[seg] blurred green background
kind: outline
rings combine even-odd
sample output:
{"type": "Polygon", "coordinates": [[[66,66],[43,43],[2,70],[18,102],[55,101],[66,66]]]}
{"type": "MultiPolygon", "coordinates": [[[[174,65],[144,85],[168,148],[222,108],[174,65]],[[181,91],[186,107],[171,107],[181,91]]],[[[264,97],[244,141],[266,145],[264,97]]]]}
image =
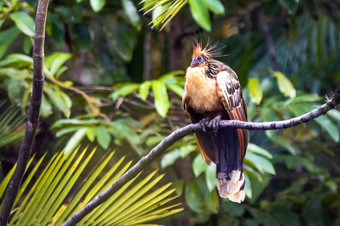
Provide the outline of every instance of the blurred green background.
{"type": "MultiPolygon", "coordinates": [[[[189,120],[181,108],[181,97],[184,91],[185,71],[191,62],[192,44],[187,37],[194,36],[204,41],[220,42],[224,56],[218,59],[227,64],[238,74],[248,109],[248,120],[256,122],[288,119],[306,113],[322,104],[340,84],[340,0],[266,0],[262,1],[230,0],[147,0],[142,2],[129,0],[53,0],[50,4],[47,19],[45,49],[45,82],[39,127],[33,148],[34,159],[27,171],[27,181],[12,217],[12,224],[21,224],[33,219],[32,224],[60,224],[88,198],[87,194],[97,194],[109,180],[109,170],[119,166],[121,156],[126,159],[121,168],[128,167],[136,162],[173,131],[188,124],[189,120]],[[73,164],[54,170],[62,177],[66,177],[68,167],[76,167],[89,156],[84,167],[77,168],[78,176],[70,181],[39,179],[49,177],[47,171],[59,157],[73,164]],[[46,200],[34,196],[36,213],[27,212],[32,207],[26,203],[33,195],[32,190],[41,180],[52,191],[62,194],[55,204],[46,202],[52,194],[44,193],[46,200]],[[85,193],[75,196],[83,184],[85,193]],[[103,171],[95,171],[104,160],[103,171]],[[85,184],[94,174],[92,184],[85,184]],[[69,189],[56,188],[67,184],[69,189]],[[90,153],[82,152],[88,147],[90,153]]],[[[134,191],[114,205],[110,204],[86,220],[90,224],[133,224],[146,223],[173,225],[340,225],[340,107],[306,124],[280,131],[249,131],[249,145],[245,161],[246,183],[246,201],[240,205],[220,198],[216,192],[215,165],[207,166],[199,153],[193,135],[185,137],[170,148],[162,158],[155,161],[137,179],[141,185],[154,175],[159,176],[142,197],[148,197],[148,202],[161,200],[169,206],[150,215],[137,215],[136,209],[144,204],[133,199],[139,188],[126,186],[123,193],[134,191]],[[160,189],[163,185],[173,190],[169,199],[160,189]],[[125,213],[120,220],[107,217],[112,213],[120,214],[125,213]],[[130,212],[136,214],[135,220],[125,220],[130,212]],[[159,185],[155,183],[166,173],[159,185]],[[125,207],[120,205],[131,200],[125,207]]],[[[7,184],[17,157],[24,130],[32,83],[32,57],[36,0],[1,0],[0,5],[0,119],[1,196],[7,184]]]]}

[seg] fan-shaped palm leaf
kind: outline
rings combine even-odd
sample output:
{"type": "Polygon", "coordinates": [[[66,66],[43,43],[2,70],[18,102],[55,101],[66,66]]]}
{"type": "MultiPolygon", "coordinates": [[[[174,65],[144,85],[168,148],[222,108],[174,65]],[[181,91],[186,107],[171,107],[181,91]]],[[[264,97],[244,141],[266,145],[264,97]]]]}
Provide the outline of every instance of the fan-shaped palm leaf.
{"type": "MultiPolygon", "coordinates": [[[[132,161],[126,162],[124,157],[118,160],[113,160],[114,152],[112,152],[100,162],[96,166],[92,173],[84,179],[80,177],[96,152],[94,148],[89,154],[85,148],[84,150],[76,150],[67,160],[63,152],[56,154],[48,163],[34,184],[28,189],[27,185],[31,182],[32,177],[34,176],[44,157],[40,159],[23,184],[17,197],[16,204],[19,200],[23,200],[12,213],[12,218],[8,225],[60,225],[68,219],[69,217],[80,209],[94,197],[111,185],[130,167],[132,161]],[[109,165],[112,161],[116,162],[113,166],[109,165]],[[23,196],[25,190],[27,195],[23,196]]],[[[81,225],[87,225],[91,224],[100,225],[115,225],[138,224],[175,214],[183,209],[175,208],[179,204],[158,208],[176,198],[173,193],[176,189],[169,189],[170,183],[163,186],[157,189],[154,188],[164,175],[155,177],[157,170],[141,179],[141,173],[125,185],[100,206],[93,211],[82,220],[81,225]],[[139,183],[135,182],[139,176],[139,183]]],[[[14,170],[14,167],[0,185],[0,197],[2,196],[10,178],[14,170]]],[[[33,157],[28,166],[32,163],[33,157]]]]}

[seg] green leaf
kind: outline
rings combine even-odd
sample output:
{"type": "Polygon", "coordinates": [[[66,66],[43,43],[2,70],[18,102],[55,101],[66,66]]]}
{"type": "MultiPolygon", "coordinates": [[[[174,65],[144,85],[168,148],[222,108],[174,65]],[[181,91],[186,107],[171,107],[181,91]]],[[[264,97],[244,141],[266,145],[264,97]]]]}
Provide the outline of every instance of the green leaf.
{"type": "Polygon", "coordinates": [[[57,138],[62,136],[68,133],[70,133],[76,131],[80,129],[79,127],[68,127],[64,128],[60,129],[62,130],[57,131],[55,135],[57,138]]]}
{"type": "Polygon", "coordinates": [[[23,44],[23,50],[25,54],[30,54],[31,48],[32,50],[33,45],[32,41],[30,37],[26,36],[24,39],[23,44]]]}
{"type": "Polygon", "coordinates": [[[207,31],[211,31],[211,25],[209,11],[208,7],[203,3],[203,0],[189,0],[190,8],[192,15],[196,22],[203,28],[207,31]]]}
{"type": "Polygon", "coordinates": [[[263,94],[262,89],[260,85],[259,81],[257,77],[253,78],[249,78],[248,82],[249,92],[252,102],[258,105],[261,101],[263,97],[263,94]]]}
{"type": "Polygon", "coordinates": [[[182,146],[178,149],[180,153],[182,158],[186,157],[188,154],[196,150],[197,150],[197,146],[193,145],[185,145],[183,146],[182,146]]]}
{"type": "Polygon", "coordinates": [[[60,90],[58,86],[53,85],[46,83],[45,82],[44,88],[44,92],[47,93],[50,100],[65,116],[65,117],[69,118],[71,113],[70,109],[71,107],[71,103],[72,103],[70,99],[64,92],[60,90]]]}
{"type": "Polygon", "coordinates": [[[321,100],[321,97],[316,94],[303,94],[305,95],[300,95],[292,99],[287,100],[287,103],[286,101],[285,105],[289,105],[301,103],[308,102],[316,102],[321,100]]]}
{"type": "Polygon", "coordinates": [[[315,120],[330,136],[333,140],[334,142],[338,143],[339,141],[339,128],[328,118],[324,115],[315,119],[315,120]]]}
{"type": "Polygon", "coordinates": [[[166,115],[170,106],[170,104],[166,88],[166,86],[163,82],[159,81],[156,81],[152,82],[152,88],[155,98],[155,107],[158,113],[164,118],[166,115]]]}
{"type": "Polygon", "coordinates": [[[145,101],[147,99],[149,92],[150,86],[151,88],[151,82],[149,81],[145,81],[147,82],[143,82],[139,87],[139,92],[142,100],[145,101]]]}
{"type": "Polygon", "coordinates": [[[252,190],[251,183],[250,179],[246,173],[244,174],[245,180],[245,193],[248,198],[252,198],[252,190]]]}
{"type": "Polygon", "coordinates": [[[88,138],[91,142],[93,142],[95,138],[95,134],[93,130],[93,128],[87,128],[87,130],[86,134],[88,138]]]}
{"type": "Polygon", "coordinates": [[[179,151],[178,150],[174,150],[174,151],[169,152],[165,154],[164,155],[161,160],[161,168],[164,169],[169,166],[174,164],[174,163],[177,159],[181,157],[181,155],[179,151]]]}
{"type": "Polygon", "coordinates": [[[278,71],[274,72],[272,70],[272,74],[276,77],[278,86],[280,91],[286,96],[292,98],[294,98],[296,95],[296,91],[292,84],[286,76],[282,73],[278,71]]]}
{"type": "MultiPolygon", "coordinates": [[[[339,142],[339,130],[337,127],[327,116],[323,115],[315,119],[315,120],[322,128],[326,130],[326,131],[335,142],[339,142]]],[[[296,116],[298,116],[306,113],[316,108],[316,105],[311,103],[301,103],[297,104],[292,104],[288,105],[288,109],[296,116]]]]}
{"type": "Polygon", "coordinates": [[[246,153],[246,158],[249,161],[253,163],[260,172],[266,172],[270,174],[275,175],[275,170],[272,163],[267,159],[258,155],[254,154],[250,152],[246,153]]]}
{"type": "Polygon", "coordinates": [[[204,159],[203,159],[201,155],[197,155],[193,161],[192,165],[193,169],[193,171],[196,177],[197,177],[203,172],[207,169],[207,165],[204,159]]]}
{"type": "Polygon", "coordinates": [[[194,211],[198,213],[202,212],[203,211],[204,201],[203,196],[200,190],[200,189],[195,181],[191,181],[187,183],[185,189],[185,197],[187,205],[194,211]]]}
{"type": "Polygon", "coordinates": [[[3,29],[0,33],[0,58],[2,58],[4,54],[5,54],[7,50],[18,36],[20,34],[20,30],[16,27],[11,27],[11,28],[4,30],[3,29]]]}
{"type": "Polygon", "coordinates": [[[206,173],[205,171],[205,176],[208,190],[210,191],[208,192],[212,192],[215,189],[217,184],[216,173],[216,165],[214,164],[210,164],[207,168],[206,173]]]}
{"type": "Polygon", "coordinates": [[[10,18],[14,21],[17,27],[25,34],[32,37],[34,36],[34,21],[29,15],[22,11],[18,11],[10,14],[10,18]]]}
{"type": "Polygon", "coordinates": [[[202,0],[205,5],[212,11],[217,14],[224,14],[225,12],[225,10],[223,4],[218,0],[202,0]]]}
{"type": "Polygon", "coordinates": [[[93,11],[97,13],[98,12],[105,6],[106,0],[90,0],[90,4],[93,10],[93,11]]]}
{"type": "Polygon", "coordinates": [[[136,8],[131,0],[122,0],[122,4],[125,14],[129,19],[132,25],[138,29],[138,31],[141,27],[141,23],[140,18],[139,16],[136,8]]]}
{"type": "Polygon", "coordinates": [[[99,144],[103,149],[107,149],[109,146],[111,139],[111,137],[109,133],[105,127],[101,126],[95,129],[95,131],[96,137],[99,144]]]}
{"type": "Polygon", "coordinates": [[[264,156],[270,159],[272,159],[272,155],[266,150],[252,143],[249,143],[247,149],[247,151],[252,152],[256,154],[259,154],[264,156]]]}
{"type": "Polygon", "coordinates": [[[167,85],[168,89],[169,89],[178,95],[178,96],[183,97],[184,91],[184,89],[180,86],[172,84],[169,84],[167,85]]]}
{"type": "Polygon", "coordinates": [[[5,191],[12,176],[15,170],[17,164],[15,164],[13,168],[9,171],[5,177],[1,182],[0,187],[0,196],[1,200],[4,200],[4,198],[2,198],[2,196],[5,191]]]}
{"type": "Polygon", "coordinates": [[[46,117],[50,116],[53,112],[52,110],[52,106],[45,96],[44,94],[42,97],[42,102],[40,110],[40,113],[42,117],[46,117]]]}
{"type": "Polygon", "coordinates": [[[123,83],[125,84],[120,84],[116,86],[116,90],[109,96],[114,100],[112,101],[116,101],[119,97],[124,96],[126,96],[133,93],[137,91],[139,87],[139,84],[133,83],[123,83]]]}
{"type": "Polygon", "coordinates": [[[70,138],[65,147],[64,152],[65,155],[69,156],[74,149],[78,146],[80,142],[84,137],[86,135],[87,129],[85,128],[81,128],[70,138]]]}
{"type": "Polygon", "coordinates": [[[60,68],[67,60],[71,58],[72,55],[68,53],[60,52],[56,52],[50,55],[45,58],[45,69],[46,67],[49,71],[51,76],[54,76],[56,73],[60,68]]]}

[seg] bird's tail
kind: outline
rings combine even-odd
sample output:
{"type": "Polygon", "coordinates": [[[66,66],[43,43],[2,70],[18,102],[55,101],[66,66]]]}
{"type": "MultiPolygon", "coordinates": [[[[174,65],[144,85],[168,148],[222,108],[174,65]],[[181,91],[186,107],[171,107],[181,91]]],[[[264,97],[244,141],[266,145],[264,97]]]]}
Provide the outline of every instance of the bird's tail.
{"type": "Polygon", "coordinates": [[[217,140],[218,148],[218,161],[216,161],[217,167],[217,186],[219,193],[222,198],[227,198],[231,201],[241,203],[245,198],[245,182],[243,170],[243,157],[240,156],[240,146],[238,136],[237,129],[231,128],[221,128],[218,132],[217,140]]]}

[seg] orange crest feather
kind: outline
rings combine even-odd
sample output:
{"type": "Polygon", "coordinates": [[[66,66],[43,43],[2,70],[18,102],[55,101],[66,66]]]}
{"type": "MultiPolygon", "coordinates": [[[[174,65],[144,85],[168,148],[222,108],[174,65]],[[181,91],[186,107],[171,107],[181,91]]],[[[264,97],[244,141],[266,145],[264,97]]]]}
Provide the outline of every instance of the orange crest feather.
{"type": "Polygon", "coordinates": [[[201,55],[205,57],[206,58],[221,57],[225,55],[221,55],[220,52],[225,46],[222,46],[218,48],[220,41],[217,41],[214,45],[209,39],[205,47],[202,50],[202,41],[198,42],[198,41],[195,37],[191,37],[192,39],[193,48],[193,52],[192,59],[194,59],[199,55],[201,55]]]}

